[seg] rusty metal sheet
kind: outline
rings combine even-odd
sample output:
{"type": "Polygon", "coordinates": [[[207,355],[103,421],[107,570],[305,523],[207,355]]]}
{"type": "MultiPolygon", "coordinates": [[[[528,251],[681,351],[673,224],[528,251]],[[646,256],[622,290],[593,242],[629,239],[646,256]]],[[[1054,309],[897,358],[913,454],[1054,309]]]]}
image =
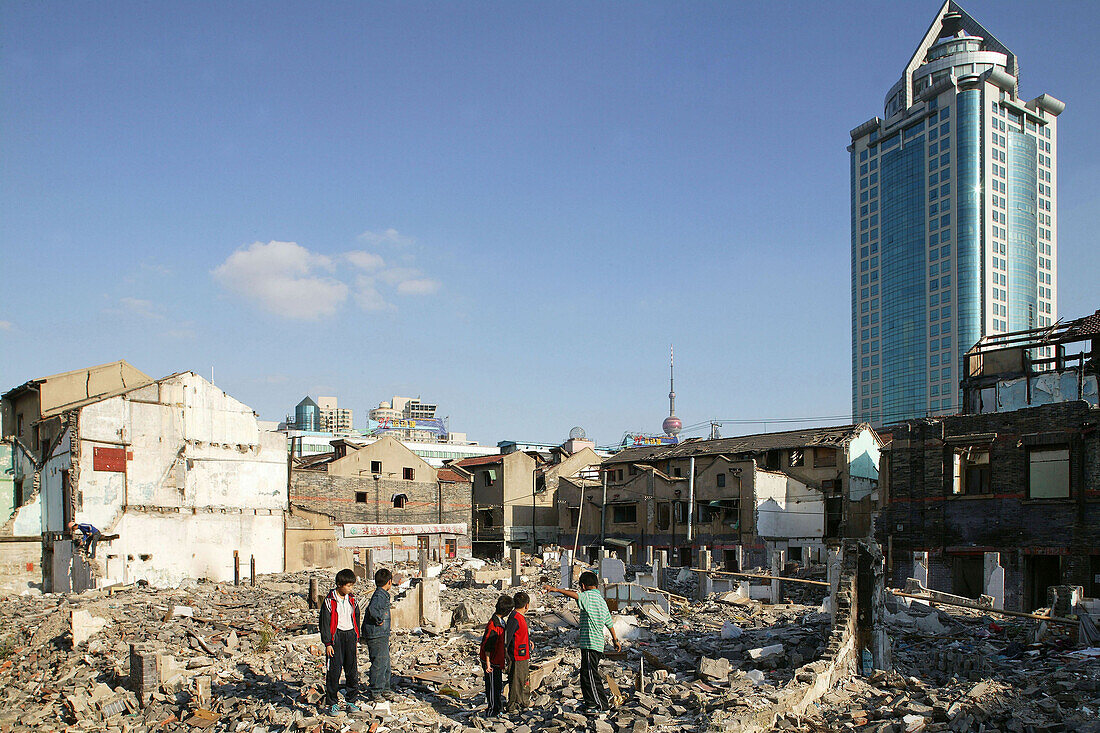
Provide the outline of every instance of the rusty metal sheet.
{"type": "Polygon", "coordinates": [[[126,473],[126,464],[127,456],[126,449],[121,447],[118,448],[98,446],[93,448],[93,469],[97,471],[114,472],[126,473]]]}

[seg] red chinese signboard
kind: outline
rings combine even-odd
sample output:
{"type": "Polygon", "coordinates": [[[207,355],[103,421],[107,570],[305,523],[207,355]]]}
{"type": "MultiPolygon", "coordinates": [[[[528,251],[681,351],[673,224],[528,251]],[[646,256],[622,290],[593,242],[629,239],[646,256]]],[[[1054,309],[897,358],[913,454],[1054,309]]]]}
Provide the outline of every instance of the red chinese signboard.
{"type": "Polygon", "coordinates": [[[126,473],[126,450],[122,447],[117,448],[101,447],[95,447],[93,451],[93,469],[97,471],[117,472],[126,473]]]}

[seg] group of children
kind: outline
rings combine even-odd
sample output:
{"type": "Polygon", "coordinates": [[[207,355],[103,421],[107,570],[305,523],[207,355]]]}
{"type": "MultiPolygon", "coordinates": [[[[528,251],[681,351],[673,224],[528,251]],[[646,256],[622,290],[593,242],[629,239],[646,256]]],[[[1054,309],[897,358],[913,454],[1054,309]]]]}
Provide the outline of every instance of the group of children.
{"type": "MultiPolygon", "coordinates": [[[[334,714],[339,711],[338,690],[342,672],[347,686],[346,709],[357,711],[358,677],[356,650],[360,637],[365,639],[370,657],[369,690],[373,700],[391,699],[389,645],[392,574],[387,568],[375,572],[375,591],[360,620],[359,607],[352,592],[356,577],[352,570],[345,569],[337,573],[333,590],[321,605],[319,626],[328,661],[325,690],[327,709],[334,714]]],[[[501,595],[485,628],[478,655],[486,686],[487,717],[497,717],[507,712],[520,712],[530,704],[530,669],[532,649],[526,617],[530,604],[530,596],[521,590],[512,596],[501,595]],[[503,692],[505,672],[508,676],[508,697],[506,706],[503,692]]],[[[558,593],[576,601],[579,609],[579,643],[581,654],[580,682],[586,713],[599,713],[609,710],[609,701],[597,668],[606,648],[605,629],[609,631],[616,651],[621,649],[606,602],[598,589],[598,578],[594,572],[583,572],[579,578],[580,592],[544,586],[545,591],[558,593]]]]}

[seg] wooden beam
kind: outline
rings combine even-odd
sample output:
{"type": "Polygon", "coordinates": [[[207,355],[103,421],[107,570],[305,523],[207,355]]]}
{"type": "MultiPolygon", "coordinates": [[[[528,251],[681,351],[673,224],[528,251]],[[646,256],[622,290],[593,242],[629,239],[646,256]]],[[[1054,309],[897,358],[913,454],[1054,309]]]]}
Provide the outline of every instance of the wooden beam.
{"type": "Polygon", "coordinates": [[[801,578],[778,576],[774,576],[766,574],[757,574],[719,571],[690,568],[692,572],[713,574],[723,576],[741,577],[768,580],[769,581],[776,580],[828,587],[828,582],[801,578]]]}

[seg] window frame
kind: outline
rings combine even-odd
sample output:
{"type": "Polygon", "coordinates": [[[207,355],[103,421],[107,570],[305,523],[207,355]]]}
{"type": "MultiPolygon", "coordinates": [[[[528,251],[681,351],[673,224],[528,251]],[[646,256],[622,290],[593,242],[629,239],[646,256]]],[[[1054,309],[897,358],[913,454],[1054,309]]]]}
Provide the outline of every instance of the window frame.
{"type": "Polygon", "coordinates": [[[1068,443],[1056,443],[1054,444],[1034,444],[1025,446],[1026,468],[1026,500],[1042,501],[1047,500],[1068,500],[1073,498],[1073,457],[1071,447],[1068,443]],[[1065,452],[1065,495],[1036,496],[1032,494],[1032,479],[1033,463],[1032,454],[1040,452],[1065,452]]]}
{"type": "Polygon", "coordinates": [[[637,524],[637,511],[638,505],[636,503],[611,504],[612,511],[611,524],[637,524]],[[631,517],[628,519],[624,517],[628,509],[631,513],[631,517]],[[623,518],[620,518],[621,511],[623,518]]]}

